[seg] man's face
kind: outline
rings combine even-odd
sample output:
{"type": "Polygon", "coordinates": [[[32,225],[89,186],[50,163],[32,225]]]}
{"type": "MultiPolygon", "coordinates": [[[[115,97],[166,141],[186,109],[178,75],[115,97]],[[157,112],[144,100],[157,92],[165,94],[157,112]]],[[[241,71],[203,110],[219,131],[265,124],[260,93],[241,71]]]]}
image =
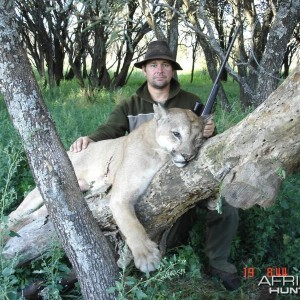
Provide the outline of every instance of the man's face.
{"type": "Polygon", "coordinates": [[[145,75],[148,83],[154,88],[158,89],[162,89],[169,85],[170,82],[174,74],[173,66],[172,65],[169,61],[165,60],[153,60],[149,61],[142,67],[144,75],[145,75]]]}

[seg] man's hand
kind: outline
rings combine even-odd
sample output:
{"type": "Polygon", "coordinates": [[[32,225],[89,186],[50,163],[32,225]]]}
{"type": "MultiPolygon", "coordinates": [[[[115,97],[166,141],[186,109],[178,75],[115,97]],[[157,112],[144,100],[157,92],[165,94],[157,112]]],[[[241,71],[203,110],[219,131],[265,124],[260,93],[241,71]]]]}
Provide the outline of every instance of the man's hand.
{"type": "Polygon", "coordinates": [[[203,132],[203,137],[209,138],[210,137],[214,134],[215,128],[215,124],[213,118],[214,117],[212,117],[208,119],[205,125],[203,132]]]}
{"type": "Polygon", "coordinates": [[[78,152],[82,151],[82,150],[87,148],[90,143],[95,142],[87,136],[82,136],[84,137],[79,137],[70,147],[70,151],[74,152],[78,152]]]}

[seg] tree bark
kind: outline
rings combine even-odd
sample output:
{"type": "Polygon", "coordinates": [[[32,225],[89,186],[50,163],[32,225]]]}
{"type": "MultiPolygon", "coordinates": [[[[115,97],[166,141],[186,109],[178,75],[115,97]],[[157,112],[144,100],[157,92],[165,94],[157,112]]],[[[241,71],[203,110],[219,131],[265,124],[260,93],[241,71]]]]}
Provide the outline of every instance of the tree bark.
{"type": "MultiPolygon", "coordinates": [[[[150,237],[157,242],[164,248],[164,234],[181,215],[195,205],[197,202],[216,198],[219,194],[231,205],[245,209],[249,208],[257,204],[264,207],[271,205],[275,200],[285,173],[291,173],[300,171],[300,65],[288,79],[262,104],[257,109],[238,124],[221,134],[209,139],[200,150],[198,158],[189,163],[187,167],[180,169],[169,163],[160,170],[136,206],[137,215],[146,229],[150,237]]],[[[111,237],[116,237],[116,228],[109,207],[109,193],[99,191],[85,198],[100,227],[111,237]]],[[[48,235],[50,225],[45,222],[45,229],[37,225],[33,227],[25,226],[19,232],[21,238],[14,237],[8,241],[5,256],[11,257],[17,253],[27,256],[27,261],[35,257],[28,236],[33,236],[34,228],[40,230],[39,236],[48,235]]],[[[47,211],[41,209],[39,215],[41,219],[35,220],[37,224],[47,216],[47,211]]],[[[38,244],[39,238],[34,238],[38,244]]]]}
{"type": "MultiPolygon", "coordinates": [[[[264,101],[279,84],[281,69],[286,48],[292,37],[293,32],[300,20],[299,16],[300,1],[280,1],[276,6],[270,2],[265,8],[254,5],[254,1],[245,1],[244,5],[240,5],[240,1],[234,0],[234,18],[243,24],[243,27],[247,26],[252,35],[250,44],[247,49],[247,44],[242,27],[239,43],[238,76],[234,76],[240,85],[241,97],[241,102],[244,107],[251,106],[257,106],[264,101]],[[260,9],[265,10],[264,17],[258,22],[260,9]]],[[[235,73],[231,72],[232,76],[235,73]]]]}
{"type": "MultiPolygon", "coordinates": [[[[166,23],[167,41],[169,46],[172,53],[175,58],[177,57],[178,48],[179,30],[178,31],[179,18],[177,14],[172,10],[171,10],[167,8],[165,9],[166,19],[166,23]]],[[[163,2],[165,2],[167,6],[172,7],[177,10],[179,10],[181,3],[177,1],[171,0],[166,0],[163,2]]]]}
{"type": "Polygon", "coordinates": [[[12,0],[0,1],[0,90],[3,94],[14,125],[21,137],[37,185],[42,195],[51,219],[61,242],[75,270],[81,286],[82,293],[85,299],[114,299],[114,295],[107,294],[107,289],[115,284],[115,281],[118,277],[118,271],[113,254],[83,198],[78,186],[75,174],[68,158],[58,137],[51,119],[44,104],[25,51],[19,41],[19,37],[16,30],[14,7],[12,0]]]}
{"type": "Polygon", "coordinates": [[[299,15],[300,4],[299,0],[293,1],[281,1],[278,11],[274,19],[273,24],[268,37],[264,54],[260,62],[260,70],[258,80],[256,104],[260,104],[277,87],[280,77],[280,71],[283,61],[287,46],[293,34],[293,32],[300,20],[300,13],[299,15]]]}

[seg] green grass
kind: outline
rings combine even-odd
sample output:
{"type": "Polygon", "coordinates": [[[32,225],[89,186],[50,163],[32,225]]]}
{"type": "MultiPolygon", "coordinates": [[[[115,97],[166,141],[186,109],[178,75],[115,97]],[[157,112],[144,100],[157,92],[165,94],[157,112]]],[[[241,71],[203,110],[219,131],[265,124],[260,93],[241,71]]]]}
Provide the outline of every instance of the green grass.
{"type": "MultiPolygon", "coordinates": [[[[300,246],[300,201],[300,174],[295,174],[285,180],[276,204],[268,209],[256,207],[240,212],[240,224],[238,234],[232,246],[232,256],[242,277],[244,267],[254,267],[256,271],[255,278],[243,280],[243,288],[231,294],[223,288],[221,284],[207,277],[204,272],[206,263],[202,250],[204,241],[203,211],[199,211],[198,221],[191,232],[190,244],[170,251],[160,270],[151,276],[143,276],[130,268],[122,271],[120,281],[115,287],[119,292],[119,299],[208,299],[258,299],[265,296],[257,286],[257,282],[268,266],[279,267],[288,267],[290,274],[299,274],[300,266],[299,252],[300,246]]],[[[47,106],[55,123],[57,130],[66,149],[79,136],[86,135],[94,131],[99,124],[104,122],[116,103],[132,94],[145,79],[139,72],[133,72],[128,85],[121,89],[111,92],[103,90],[93,94],[84,93],[78,87],[76,81],[62,82],[60,87],[51,92],[47,89],[42,91],[47,106]]],[[[5,216],[19,203],[34,184],[23,150],[18,137],[11,124],[3,99],[0,99],[0,215],[2,222],[2,233],[0,237],[0,249],[4,247],[5,223],[5,216]]],[[[23,268],[16,268],[17,259],[6,261],[0,253],[0,299],[19,299],[19,292],[21,288],[38,279],[43,279],[47,288],[44,299],[81,299],[79,287],[64,296],[60,296],[58,282],[68,269],[69,265],[63,253],[57,245],[53,245],[53,249],[40,260],[34,262],[23,268]]],[[[233,109],[230,113],[222,111],[219,104],[214,115],[219,133],[240,121],[249,112],[243,112],[239,106],[238,87],[235,82],[229,81],[223,84],[233,109]]],[[[190,83],[190,74],[179,74],[180,83],[185,89],[199,95],[205,103],[211,88],[212,84],[205,71],[197,71],[193,83],[190,83]]]]}

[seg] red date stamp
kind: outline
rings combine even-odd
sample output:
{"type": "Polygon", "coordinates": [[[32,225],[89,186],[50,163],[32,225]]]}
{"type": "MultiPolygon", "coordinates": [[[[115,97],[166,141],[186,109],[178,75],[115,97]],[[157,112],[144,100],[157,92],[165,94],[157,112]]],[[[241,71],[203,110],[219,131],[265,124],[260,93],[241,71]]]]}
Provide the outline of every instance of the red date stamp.
{"type": "MultiPolygon", "coordinates": [[[[265,272],[265,276],[269,277],[278,276],[288,276],[287,268],[285,267],[268,267],[265,272]]],[[[254,267],[244,267],[243,270],[243,274],[244,278],[254,278],[255,276],[256,271],[254,267]]]]}

